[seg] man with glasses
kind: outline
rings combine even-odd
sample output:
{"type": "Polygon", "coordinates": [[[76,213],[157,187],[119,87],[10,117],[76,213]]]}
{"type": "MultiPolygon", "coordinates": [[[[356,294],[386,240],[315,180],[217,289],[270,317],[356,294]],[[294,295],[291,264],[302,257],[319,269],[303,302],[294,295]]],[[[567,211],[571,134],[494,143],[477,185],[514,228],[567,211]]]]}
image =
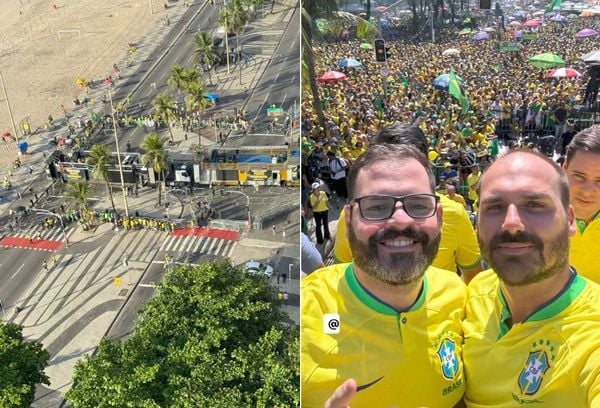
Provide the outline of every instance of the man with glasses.
{"type": "MultiPolygon", "coordinates": [[[[463,356],[466,382],[465,401],[467,407],[503,407],[530,406],[584,408],[600,408],[600,346],[596,337],[600,330],[600,287],[580,275],[569,264],[569,237],[575,233],[575,213],[569,202],[569,188],[566,175],[559,166],[547,157],[532,151],[510,151],[491,166],[481,178],[478,235],[482,253],[492,268],[477,275],[469,285],[465,311],[463,356]]],[[[349,380],[337,389],[327,404],[328,408],[348,406],[355,389],[355,381],[349,380]]]]}
{"type": "Polygon", "coordinates": [[[352,263],[334,265],[315,272],[302,281],[302,344],[302,407],[321,407],[343,380],[349,378],[356,379],[358,391],[352,403],[353,407],[423,406],[452,407],[462,398],[464,385],[461,359],[462,339],[461,323],[467,290],[459,277],[431,266],[439,245],[442,220],[442,208],[434,191],[434,179],[426,156],[410,146],[377,145],[371,147],[352,166],[348,175],[349,202],[344,209],[348,237],[354,258],[352,263]]]}

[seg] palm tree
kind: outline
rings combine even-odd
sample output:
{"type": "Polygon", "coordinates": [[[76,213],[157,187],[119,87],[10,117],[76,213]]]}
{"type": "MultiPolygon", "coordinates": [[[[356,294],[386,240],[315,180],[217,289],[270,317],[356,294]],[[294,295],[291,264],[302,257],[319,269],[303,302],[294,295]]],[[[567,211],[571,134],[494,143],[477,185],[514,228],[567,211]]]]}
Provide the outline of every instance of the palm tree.
{"type": "Polygon", "coordinates": [[[184,81],[183,85],[183,89],[184,91],[188,91],[191,84],[196,83],[201,80],[201,76],[199,72],[194,68],[185,68],[182,74],[183,79],[184,81]]]}
{"type": "Polygon", "coordinates": [[[250,13],[242,1],[243,0],[232,0],[229,4],[227,9],[223,10],[219,15],[219,23],[225,27],[226,35],[231,32],[235,32],[237,40],[237,55],[238,53],[237,61],[240,67],[240,84],[241,82],[241,74],[242,66],[240,62],[241,56],[241,43],[240,32],[248,22],[250,18],[250,13]]]}
{"type": "Polygon", "coordinates": [[[214,40],[212,36],[208,32],[204,31],[200,31],[195,34],[194,39],[194,50],[196,62],[201,61],[207,69],[209,77],[209,84],[212,85],[211,70],[214,63],[217,60],[218,56],[213,47],[214,40]]]}
{"type": "Polygon", "coordinates": [[[114,157],[112,156],[110,148],[106,145],[102,144],[97,144],[92,146],[89,157],[87,159],[87,163],[92,166],[94,177],[102,180],[105,182],[106,190],[110,198],[113,211],[116,211],[111,188],[109,183],[108,172],[108,168],[114,164],[114,157]]]}
{"type": "Polygon", "coordinates": [[[170,166],[171,160],[165,148],[166,139],[161,137],[153,132],[146,136],[141,144],[141,148],[146,152],[142,158],[142,162],[152,167],[155,172],[159,175],[158,192],[158,204],[161,205],[161,175],[163,182],[165,178],[164,175],[166,169],[170,166]]]}
{"type": "Polygon", "coordinates": [[[185,87],[185,80],[184,73],[185,69],[181,64],[176,64],[171,67],[170,75],[167,83],[171,89],[175,89],[180,93],[185,87]]]}
{"type": "Polygon", "coordinates": [[[89,184],[85,181],[79,181],[73,184],[70,184],[64,194],[65,199],[69,200],[69,199],[73,200],[79,209],[83,210],[84,216],[87,219],[89,216],[88,200],[91,198],[92,194],[89,184]]]}
{"type": "Polygon", "coordinates": [[[161,93],[153,100],[152,105],[156,110],[156,114],[166,122],[169,130],[171,141],[174,141],[174,138],[172,130],[171,122],[177,118],[176,107],[176,100],[167,94],[165,93],[161,93]]]}
{"type": "MultiPolygon", "coordinates": [[[[201,82],[193,82],[188,86],[187,93],[185,100],[187,109],[191,111],[197,111],[201,114],[207,108],[213,104],[210,101],[207,97],[208,91],[204,84],[201,82]]],[[[201,127],[198,127],[199,145],[201,146],[201,127]]]]}

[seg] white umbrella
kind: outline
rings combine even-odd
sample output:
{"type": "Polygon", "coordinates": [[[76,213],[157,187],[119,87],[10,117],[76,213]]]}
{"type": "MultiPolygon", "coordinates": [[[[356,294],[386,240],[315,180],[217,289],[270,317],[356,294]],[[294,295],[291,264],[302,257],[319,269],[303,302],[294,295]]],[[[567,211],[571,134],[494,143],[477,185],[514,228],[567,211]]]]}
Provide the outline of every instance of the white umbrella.
{"type": "Polygon", "coordinates": [[[597,50],[583,55],[578,59],[588,64],[600,64],[600,50],[597,50]]]}
{"type": "Polygon", "coordinates": [[[483,31],[488,32],[495,32],[496,30],[495,28],[491,27],[490,27],[483,28],[483,31]]]}
{"type": "Polygon", "coordinates": [[[442,56],[456,56],[460,55],[460,49],[450,48],[448,49],[447,49],[442,52],[442,56]]]}

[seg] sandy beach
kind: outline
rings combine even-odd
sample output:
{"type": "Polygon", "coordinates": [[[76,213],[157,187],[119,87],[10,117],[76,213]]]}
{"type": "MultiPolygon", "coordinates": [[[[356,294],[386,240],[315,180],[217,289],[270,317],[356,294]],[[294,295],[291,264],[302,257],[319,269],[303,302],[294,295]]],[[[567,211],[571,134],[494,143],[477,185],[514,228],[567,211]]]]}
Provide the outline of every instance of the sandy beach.
{"type": "MultiPolygon", "coordinates": [[[[0,13],[0,67],[15,123],[18,129],[23,120],[28,119],[33,130],[43,125],[50,113],[56,118],[61,116],[61,103],[70,110],[74,98],[84,91],[75,84],[78,78],[98,80],[110,75],[113,63],[123,60],[128,52],[127,44],[136,42],[160,23],[167,13],[163,8],[164,0],[15,0],[1,2],[0,13]]],[[[13,131],[4,93],[0,91],[0,132],[13,131]]]]}

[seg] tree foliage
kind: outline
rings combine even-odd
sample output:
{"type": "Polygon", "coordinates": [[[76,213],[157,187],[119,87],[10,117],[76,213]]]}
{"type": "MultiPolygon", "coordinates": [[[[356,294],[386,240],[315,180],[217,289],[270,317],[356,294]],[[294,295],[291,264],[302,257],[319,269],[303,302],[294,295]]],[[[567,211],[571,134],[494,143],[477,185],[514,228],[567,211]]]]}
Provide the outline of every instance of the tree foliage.
{"type": "Polygon", "coordinates": [[[126,342],[102,340],[96,355],[77,364],[73,381],[75,385],[67,394],[67,399],[76,407],[101,406],[136,407],[289,407],[299,405],[299,385],[298,328],[286,326],[274,290],[263,277],[248,275],[238,268],[232,267],[227,259],[193,267],[179,266],[165,276],[156,296],[146,304],[132,336],[126,342]]]}
{"type": "Polygon", "coordinates": [[[35,385],[41,383],[49,385],[49,379],[43,371],[49,360],[50,356],[40,343],[25,341],[22,332],[22,327],[13,323],[0,323],[0,407],[28,407],[33,403],[35,394],[35,385]]]}
{"type": "Polygon", "coordinates": [[[91,165],[93,169],[93,173],[96,178],[100,179],[105,183],[106,191],[109,196],[113,210],[116,211],[113,197],[109,182],[108,169],[114,165],[115,160],[108,145],[102,144],[94,144],[91,149],[89,157],[87,159],[87,163],[91,165]]]}

